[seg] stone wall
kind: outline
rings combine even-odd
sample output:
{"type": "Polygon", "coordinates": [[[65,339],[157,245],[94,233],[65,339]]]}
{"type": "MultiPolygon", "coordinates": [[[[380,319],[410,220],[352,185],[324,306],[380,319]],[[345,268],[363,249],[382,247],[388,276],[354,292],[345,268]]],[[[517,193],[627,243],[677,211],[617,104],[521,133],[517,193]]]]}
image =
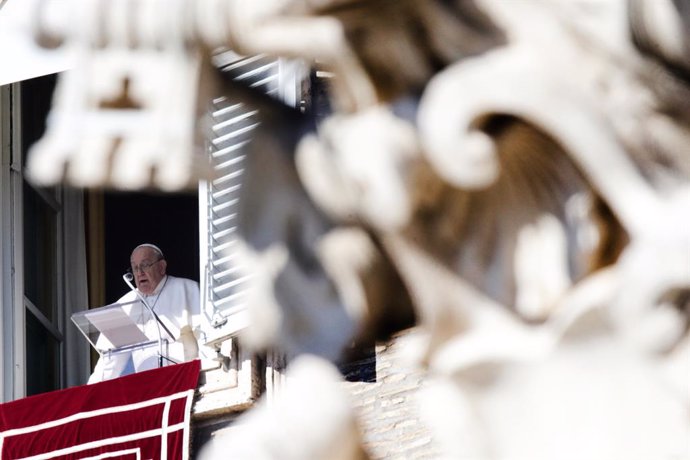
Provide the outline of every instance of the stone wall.
{"type": "MultiPolygon", "coordinates": [[[[378,344],[341,368],[346,380],[344,384],[352,396],[352,404],[363,432],[364,448],[372,459],[423,459],[438,458],[438,454],[428,429],[421,420],[416,403],[416,394],[425,384],[423,371],[405,359],[403,348],[406,340],[415,333],[413,328],[395,335],[389,342],[378,344]]],[[[239,404],[237,400],[233,405],[231,393],[238,392],[242,384],[218,394],[200,394],[195,408],[205,407],[205,413],[194,413],[193,458],[197,456],[201,447],[212,438],[222,438],[232,433],[236,418],[252,405],[255,398],[248,397],[239,404]],[[212,402],[220,397],[224,393],[226,401],[222,404],[212,402]],[[210,405],[219,410],[209,410],[210,405]]],[[[264,395],[277,392],[285,383],[272,383],[264,395]]],[[[266,372],[275,373],[274,366],[268,366],[266,372]]],[[[250,367],[248,360],[242,367],[250,367]]],[[[269,361],[274,364],[274,356],[269,361]]],[[[254,380],[258,373],[254,372],[254,380]]]]}
{"type": "Polygon", "coordinates": [[[389,342],[375,346],[375,355],[357,362],[346,376],[353,380],[352,376],[368,366],[375,365],[376,373],[375,381],[348,382],[344,384],[350,389],[361,426],[364,432],[364,447],[373,459],[419,459],[438,458],[429,430],[422,422],[416,403],[416,396],[420,388],[424,386],[424,373],[412,364],[406,361],[402,349],[405,339],[415,331],[409,330],[399,334],[389,342]]]}

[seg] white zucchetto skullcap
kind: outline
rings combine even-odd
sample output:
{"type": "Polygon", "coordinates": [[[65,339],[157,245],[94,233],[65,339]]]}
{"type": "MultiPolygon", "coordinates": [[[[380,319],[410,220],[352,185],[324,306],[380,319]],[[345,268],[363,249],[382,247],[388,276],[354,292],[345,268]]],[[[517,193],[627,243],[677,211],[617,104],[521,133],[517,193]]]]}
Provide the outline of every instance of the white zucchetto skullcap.
{"type": "Polygon", "coordinates": [[[134,249],[132,253],[138,249],[143,247],[147,247],[152,249],[156,252],[157,252],[161,259],[164,259],[165,257],[161,249],[157,246],[153,244],[147,243],[143,243],[145,244],[141,244],[134,248],[134,249]]]}

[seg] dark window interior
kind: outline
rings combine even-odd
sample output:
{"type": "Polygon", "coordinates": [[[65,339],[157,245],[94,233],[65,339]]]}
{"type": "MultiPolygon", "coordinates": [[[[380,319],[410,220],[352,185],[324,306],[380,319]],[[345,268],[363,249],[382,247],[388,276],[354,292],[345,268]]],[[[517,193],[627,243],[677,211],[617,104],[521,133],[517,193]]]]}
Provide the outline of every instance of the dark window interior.
{"type": "Polygon", "coordinates": [[[196,192],[182,193],[140,193],[108,192],[104,195],[105,235],[105,285],[106,303],[113,303],[130,290],[121,277],[129,267],[129,259],[132,249],[142,243],[152,243],[161,248],[166,257],[169,274],[199,281],[199,247],[198,198],[196,192]]]}

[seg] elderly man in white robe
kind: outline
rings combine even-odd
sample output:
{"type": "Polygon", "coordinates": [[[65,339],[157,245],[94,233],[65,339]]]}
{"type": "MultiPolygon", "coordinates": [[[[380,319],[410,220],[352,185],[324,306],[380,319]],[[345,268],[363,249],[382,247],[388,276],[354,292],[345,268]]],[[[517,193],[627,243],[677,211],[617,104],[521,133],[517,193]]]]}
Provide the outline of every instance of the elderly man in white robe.
{"type": "MultiPolygon", "coordinates": [[[[199,330],[200,317],[199,288],[198,283],[193,280],[166,275],[167,263],[162,250],[153,244],[145,243],[136,247],[131,254],[130,261],[136,288],[119,299],[117,303],[124,304],[141,303],[141,297],[161,320],[166,329],[161,328],[162,338],[168,338],[164,353],[166,359],[161,360],[163,365],[195,359],[199,354],[198,342],[195,335],[199,330]],[[172,333],[174,340],[167,336],[165,329],[172,333]]],[[[106,353],[101,356],[88,382],[93,383],[115,378],[129,373],[152,369],[159,367],[159,346],[148,346],[133,349],[129,352],[106,353]]],[[[144,322],[144,331],[150,339],[157,339],[156,327],[153,317],[145,307],[140,310],[148,316],[144,322]]]]}

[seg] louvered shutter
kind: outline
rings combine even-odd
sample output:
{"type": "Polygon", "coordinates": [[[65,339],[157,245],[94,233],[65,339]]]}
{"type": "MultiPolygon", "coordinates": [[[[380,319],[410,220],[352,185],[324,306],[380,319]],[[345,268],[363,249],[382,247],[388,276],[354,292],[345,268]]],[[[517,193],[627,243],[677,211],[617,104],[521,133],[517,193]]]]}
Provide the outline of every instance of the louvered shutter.
{"type": "MultiPolygon", "coordinates": [[[[237,216],[239,193],[243,183],[243,164],[246,153],[246,147],[258,122],[256,111],[224,97],[219,97],[212,102],[211,115],[213,136],[208,145],[208,151],[216,179],[210,182],[201,182],[199,191],[200,207],[200,232],[202,308],[205,317],[208,344],[218,343],[247,325],[247,321],[243,299],[247,280],[239,273],[233,248],[236,243],[237,216]]],[[[216,65],[233,77],[278,98],[294,106],[299,100],[299,90],[297,64],[281,59],[269,58],[264,56],[242,57],[230,52],[216,55],[216,65]]]]}

